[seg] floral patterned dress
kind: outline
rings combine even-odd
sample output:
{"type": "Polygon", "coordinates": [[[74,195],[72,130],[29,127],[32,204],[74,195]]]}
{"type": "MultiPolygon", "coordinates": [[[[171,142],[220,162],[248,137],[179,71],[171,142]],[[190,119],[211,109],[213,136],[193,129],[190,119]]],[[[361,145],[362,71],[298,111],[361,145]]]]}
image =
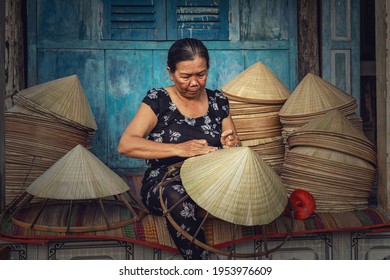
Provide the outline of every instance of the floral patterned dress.
{"type": "MultiPolygon", "coordinates": [[[[147,137],[147,139],[157,142],[168,143],[180,143],[195,139],[205,139],[210,146],[222,147],[220,140],[222,129],[222,120],[229,115],[229,110],[228,99],[219,91],[206,89],[209,104],[207,113],[203,116],[195,118],[190,118],[181,114],[165,89],[150,89],[142,101],[151,108],[158,118],[157,124],[147,137]]],[[[185,160],[185,158],[175,157],[170,158],[147,160],[148,167],[144,175],[141,193],[144,204],[148,207],[152,214],[158,215],[162,215],[162,211],[159,198],[159,193],[155,186],[160,183],[167,171],[168,166],[185,160]]],[[[176,209],[171,213],[175,220],[180,225],[182,229],[190,233],[197,230],[199,222],[196,214],[197,206],[191,199],[187,199],[176,211],[176,209]]],[[[168,223],[167,224],[169,230],[174,241],[184,258],[189,259],[200,259],[205,257],[205,252],[187,240],[168,223]]],[[[180,182],[176,182],[166,188],[165,186],[163,197],[167,206],[172,205],[182,197],[186,195],[185,189],[180,182]]],[[[197,238],[201,240],[204,239],[203,232],[197,238]]]]}

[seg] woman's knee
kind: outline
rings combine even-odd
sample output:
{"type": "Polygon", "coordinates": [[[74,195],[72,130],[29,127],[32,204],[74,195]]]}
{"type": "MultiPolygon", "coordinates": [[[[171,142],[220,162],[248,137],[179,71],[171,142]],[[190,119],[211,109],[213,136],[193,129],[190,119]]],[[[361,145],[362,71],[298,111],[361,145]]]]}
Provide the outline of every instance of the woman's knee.
{"type": "Polygon", "coordinates": [[[162,195],[163,199],[167,204],[168,207],[170,207],[174,205],[177,202],[181,200],[185,197],[187,196],[187,194],[182,184],[180,183],[172,183],[174,184],[167,185],[164,189],[162,195]]]}

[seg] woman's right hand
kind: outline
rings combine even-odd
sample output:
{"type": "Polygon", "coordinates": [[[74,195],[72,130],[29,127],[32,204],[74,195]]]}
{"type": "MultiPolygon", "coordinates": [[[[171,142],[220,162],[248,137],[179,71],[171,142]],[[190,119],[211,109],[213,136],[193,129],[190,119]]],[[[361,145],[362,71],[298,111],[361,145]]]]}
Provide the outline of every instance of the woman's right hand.
{"type": "Polygon", "coordinates": [[[209,153],[218,149],[217,147],[209,146],[205,139],[192,140],[178,144],[174,143],[167,143],[153,142],[155,141],[145,139],[146,137],[155,126],[157,123],[157,117],[149,106],[143,103],[142,103],[139,110],[122,135],[118,145],[118,151],[119,153],[128,157],[144,159],[152,159],[165,158],[175,156],[186,158],[209,153]]]}
{"type": "Polygon", "coordinates": [[[176,144],[178,151],[178,156],[186,158],[195,156],[199,155],[203,155],[209,153],[218,149],[217,147],[209,146],[206,140],[202,139],[195,139],[197,140],[192,140],[177,144],[176,144]]]}

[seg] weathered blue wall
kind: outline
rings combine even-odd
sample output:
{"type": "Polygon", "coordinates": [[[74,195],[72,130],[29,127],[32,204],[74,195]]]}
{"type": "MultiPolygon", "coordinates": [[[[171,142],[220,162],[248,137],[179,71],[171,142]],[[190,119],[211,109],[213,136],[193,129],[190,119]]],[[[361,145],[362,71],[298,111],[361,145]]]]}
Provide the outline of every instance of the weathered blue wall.
{"type": "MultiPolygon", "coordinates": [[[[113,33],[108,32],[112,23],[109,18],[110,1],[100,0],[28,0],[28,80],[29,86],[73,74],[77,74],[86,93],[97,121],[98,129],[93,144],[93,151],[102,161],[118,172],[139,170],[145,168],[142,160],[128,159],[119,155],[116,150],[118,141],[124,129],[135,113],[146,91],[152,87],[162,87],[170,84],[166,70],[166,53],[173,41],[172,37],[190,34],[190,28],[172,33],[172,25],[167,25],[166,39],[122,40],[112,39],[113,33]]],[[[226,0],[221,7],[226,8],[226,24],[218,25],[222,32],[214,32],[213,38],[208,38],[207,29],[195,30],[198,35],[205,34],[205,44],[209,49],[211,57],[211,66],[208,83],[208,88],[219,88],[254,63],[262,60],[292,91],[297,84],[296,0],[252,0],[230,1],[226,0]],[[215,40],[215,34],[219,34],[223,37],[215,40]]],[[[161,1],[169,8],[172,3],[179,5],[190,1],[161,1]]],[[[176,22],[171,11],[163,22],[176,22]]],[[[118,0],[113,2],[128,3],[128,1],[118,0]]]]}

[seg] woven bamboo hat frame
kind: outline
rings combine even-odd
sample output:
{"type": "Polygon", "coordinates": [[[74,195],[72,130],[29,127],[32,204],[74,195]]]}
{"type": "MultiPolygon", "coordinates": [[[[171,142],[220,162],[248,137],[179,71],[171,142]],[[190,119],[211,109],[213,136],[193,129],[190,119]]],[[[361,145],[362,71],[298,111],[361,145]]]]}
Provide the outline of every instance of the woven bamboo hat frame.
{"type": "Polygon", "coordinates": [[[67,77],[61,78],[30,87],[15,94],[13,98],[16,104],[18,104],[40,113],[52,116],[68,124],[78,127],[91,130],[96,130],[97,126],[87,98],[78,78],[77,75],[72,75],[67,77]]]}
{"type": "Polygon", "coordinates": [[[146,210],[132,194],[126,182],[109,168],[88,150],[78,144],[31,184],[21,196],[2,213],[1,218],[8,214],[12,216],[13,223],[19,226],[32,228],[37,230],[63,232],[75,232],[105,230],[124,226],[139,220],[146,215],[146,210]],[[75,211],[81,207],[96,207],[95,217],[85,219],[85,224],[70,224],[75,211]],[[123,218],[123,215],[113,214],[114,207],[123,209],[130,213],[123,218]],[[63,219],[51,219],[56,212],[63,219]],[[34,216],[30,215],[25,214],[34,212],[34,216]]]}
{"type": "MultiPolygon", "coordinates": [[[[220,150],[206,155],[189,158],[182,163],[172,166],[159,185],[160,193],[160,202],[165,215],[175,229],[179,231],[185,237],[199,246],[209,251],[228,256],[239,257],[252,257],[269,254],[281,248],[290,235],[275,248],[254,254],[245,254],[229,251],[225,251],[211,247],[195,238],[198,232],[208,217],[218,218],[235,225],[251,226],[268,224],[282,214],[287,204],[287,194],[280,178],[257,154],[247,147],[236,147],[220,150]],[[189,197],[206,212],[201,225],[194,236],[189,235],[186,231],[183,231],[170,214],[174,207],[181,202],[176,203],[171,209],[167,209],[163,200],[162,193],[165,186],[175,180],[180,180],[187,192],[187,196],[183,200],[189,197]],[[177,173],[180,168],[180,175],[170,178],[171,174],[177,173]]],[[[291,229],[294,224],[292,219],[291,229]]]]}

